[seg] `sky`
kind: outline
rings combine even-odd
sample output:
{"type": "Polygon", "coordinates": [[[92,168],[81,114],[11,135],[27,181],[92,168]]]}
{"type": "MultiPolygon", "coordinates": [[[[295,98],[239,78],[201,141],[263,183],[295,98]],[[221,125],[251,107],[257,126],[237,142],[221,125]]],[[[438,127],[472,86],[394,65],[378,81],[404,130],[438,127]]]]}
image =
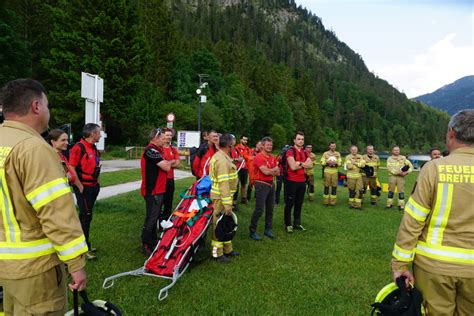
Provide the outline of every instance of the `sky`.
{"type": "Polygon", "coordinates": [[[328,0],[296,0],[297,5],[301,5],[322,19],[325,28],[334,31],[339,40],[344,42],[362,57],[369,70],[379,77],[387,81],[410,98],[431,92],[462,77],[474,74],[474,1],[468,0],[328,0]]]}

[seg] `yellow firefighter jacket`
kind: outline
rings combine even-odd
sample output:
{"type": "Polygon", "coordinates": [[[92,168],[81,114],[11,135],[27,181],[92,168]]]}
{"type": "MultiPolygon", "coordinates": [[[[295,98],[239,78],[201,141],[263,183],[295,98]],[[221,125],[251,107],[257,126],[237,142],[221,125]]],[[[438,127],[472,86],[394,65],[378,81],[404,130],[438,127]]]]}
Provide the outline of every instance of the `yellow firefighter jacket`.
{"type": "Polygon", "coordinates": [[[211,159],[209,175],[212,181],[211,194],[211,200],[220,199],[226,210],[232,208],[233,196],[236,191],[238,180],[238,178],[235,164],[232,163],[232,159],[223,150],[218,150],[211,159]]]}
{"type": "Polygon", "coordinates": [[[38,133],[26,125],[21,123],[7,120],[0,128],[0,278],[11,279],[18,279],[36,275],[48,270],[62,261],[68,264],[70,272],[74,272],[86,266],[83,254],[87,251],[87,247],[77,214],[70,188],[57,154],[41,137],[38,133]]]}
{"type": "Polygon", "coordinates": [[[309,152],[309,157],[311,160],[313,164],[313,168],[307,169],[305,169],[305,174],[308,175],[314,175],[314,167],[317,163],[316,160],[316,156],[312,151],[310,154],[309,152]]]}
{"type": "Polygon", "coordinates": [[[350,155],[346,156],[345,163],[347,170],[347,179],[354,179],[361,178],[362,176],[360,172],[360,168],[363,168],[366,164],[365,160],[361,157],[363,156],[359,154],[352,155],[354,154],[348,154],[350,155]]]}
{"type": "Polygon", "coordinates": [[[332,152],[333,151],[328,151],[324,152],[320,161],[321,164],[324,168],[324,173],[332,174],[334,173],[338,173],[338,169],[342,164],[342,159],[340,153],[336,151],[332,152]],[[331,157],[335,157],[337,164],[336,166],[329,166],[328,163],[328,159],[331,157]]]}
{"type": "MultiPolygon", "coordinates": [[[[363,160],[365,160],[367,166],[370,166],[374,168],[374,173],[373,177],[376,177],[380,164],[380,159],[378,155],[374,154],[370,157],[369,158],[368,154],[363,154],[365,155],[362,155],[363,160]]],[[[363,176],[365,176],[365,173],[363,173],[363,176]]]]}
{"type": "Polygon", "coordinates": [[[387,169],[390,175],[398,176],[401,171],[401,168],[407,165],[409,166],[408,173],[411,173],[413,170],[413,166],[412,164],[405,156],[401,155],[396,156],[392,155],[387,160],[387,169]]]}
{"type": "Polygon", "coordinates": [[[470,278],[474,277],[474,148],[470,147],[456,149],[446,157],[430,161],[421,169],[414,192],[405,207],[405,212],[398,233],[392,256],[392,271],[403,271],[408,269],[408,265],[413,262],[421,268],[435,274],[470,278]]]}

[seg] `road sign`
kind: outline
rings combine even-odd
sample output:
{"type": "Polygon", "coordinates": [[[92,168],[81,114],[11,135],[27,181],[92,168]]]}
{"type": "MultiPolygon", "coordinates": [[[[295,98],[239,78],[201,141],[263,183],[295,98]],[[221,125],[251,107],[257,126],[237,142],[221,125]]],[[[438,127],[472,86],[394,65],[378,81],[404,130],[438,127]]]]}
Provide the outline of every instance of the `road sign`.
{"type": "Polygon", "coordinates": [[[174,122],[176,118],[174,113],[170,112],[172,113],[167,114],[166,118],[167,120],[167,122],[174,122]]]}

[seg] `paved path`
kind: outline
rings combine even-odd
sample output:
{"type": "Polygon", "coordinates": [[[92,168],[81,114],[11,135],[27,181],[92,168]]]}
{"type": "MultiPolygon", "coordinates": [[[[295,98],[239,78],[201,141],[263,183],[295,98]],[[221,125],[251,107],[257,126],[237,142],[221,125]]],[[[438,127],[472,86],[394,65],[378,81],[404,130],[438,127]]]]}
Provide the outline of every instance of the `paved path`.
{"type": "MultiPolygon", "coordinates": [[[[111,197],[120,194],[132,191],[139,189],[141,184],[141,180],[137,181],[126,183],[101,188],[98,198],[99,200],[111,197]]],[[[175,180],[186,178],[193,177],[191,172],[179,170],[174,171],[175,176],[175,180]]],[[[128,169],[132,169],[129,166],[124,168],[120,168],[116,170],[128,169]]]]}
{"type": "Polygon", "coordinates": [[[103,160],[102,163],[101,173],[103,173],[122,170],[127,169],[139,169],[140,167],[140,159],[135,159],[131,160],[103,160]]]}

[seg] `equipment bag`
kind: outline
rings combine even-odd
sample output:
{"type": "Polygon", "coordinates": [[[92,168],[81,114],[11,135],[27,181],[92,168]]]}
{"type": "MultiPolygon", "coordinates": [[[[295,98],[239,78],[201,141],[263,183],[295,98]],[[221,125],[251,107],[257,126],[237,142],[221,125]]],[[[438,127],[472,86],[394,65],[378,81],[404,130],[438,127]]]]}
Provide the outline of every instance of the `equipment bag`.
{"type": "Polygon", "coordinates": [[[92,303],[88,298],[87,293],[84,291],[79,292],[76,290],[74,290],[73,295],[73,299],[74,307],[73,311],[70,311],[65,314],[65,316],[77,316],[81,315],[88,316],[111,316],[109,315],[117,316],[121,316],[122,314],[119,308],[113,304],[109,302],[101,300],[94,300],[92,303]],[[78,297],[80,295],[84,302],[84,303],[79,306],[79,302],[78,297]]]}
{"type": "Polygon", "coordinates": [[[405,283],[406,277],[402,276],[386,286],[377,294],[375,301],[371,306],[373,307],[371,315],[384,316],[420,316],[425,315],[424,308],[422,304],[423,299],[421,294],[413,285],[407,288],[405,283]]]}

